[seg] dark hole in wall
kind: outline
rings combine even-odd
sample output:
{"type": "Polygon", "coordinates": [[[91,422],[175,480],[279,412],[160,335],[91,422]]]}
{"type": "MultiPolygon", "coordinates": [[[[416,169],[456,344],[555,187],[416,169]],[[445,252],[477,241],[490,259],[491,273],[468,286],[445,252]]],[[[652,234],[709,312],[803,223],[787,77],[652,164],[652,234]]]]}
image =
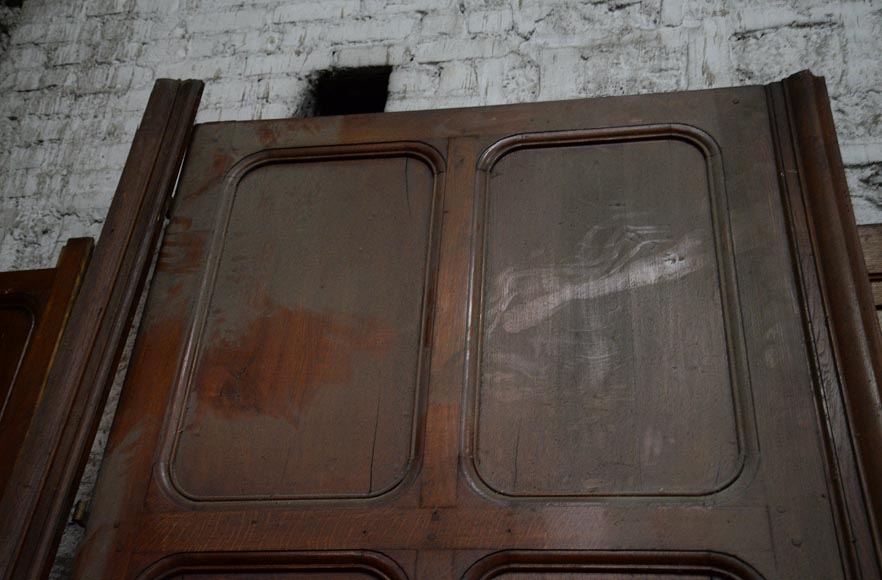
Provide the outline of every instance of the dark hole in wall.
{"type": "Polygon", "coordinates": [[[305,107],[305,116],[321,116],[384,112],[388,96],[388,85],[392,66],[374,66],[369,67],[334,69],[319,72],[313,77],[311,95],[305,107]]]}
{"type": "Polygon", "coordinates": [[[9,35],[16,22],[21,11],[23,0],[0,0],[0,54],[5,53],[9,43],[9,35]]]}

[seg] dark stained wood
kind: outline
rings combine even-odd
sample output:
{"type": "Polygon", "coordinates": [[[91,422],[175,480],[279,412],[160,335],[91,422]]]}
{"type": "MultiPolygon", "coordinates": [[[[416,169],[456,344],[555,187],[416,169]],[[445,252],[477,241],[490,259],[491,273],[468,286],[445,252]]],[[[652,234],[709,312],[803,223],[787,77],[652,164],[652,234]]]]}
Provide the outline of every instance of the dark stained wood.
{"type": "Polygon", "coordinates": [[[260,161],[242,171],[233,199],[225,200],[222,233],[213,239],[212,285],[200,299],[206,306],[191,342],[199,351],[170,462],[170,476],[183,495],[198,502],[228,498],[292,499],[377,496],[398,486],[414,467],[415,424],[425,389],[424,332],[425,280],[437,253],[432,240],[437,224],[435,175],[444,169],[438,153],[424,147],[379,151],[381,158],[363,158],[364,150],[330,150],[304,157],[275,154],[270,165],[260,161]],[[312,251],[313,242],[331,235],[321,251],[312,251]]]}
{"type": "Polygon", "coordinates": [[[145,572],[145,577],[172,580],[334,580],[354,579],[402,580],[406,577],[399,566],[391,559],[378,553],[366,551],[338,551],[334,552],[299,552],[291,554],[285,553],[261,552],[252,553],[240,552],[235,557],[237,571],[231,573],[224,571],[226,558],[210,554],[173,555],[157,562],[145,572]]]}
{"type": "Polygon", "coordinates": [[[865,264],[868,274],[872,277],[882,274],[882,224],[859,225],[857,229],[860,241],[865,264]]]}
{"type": "Polygon", "coordinates": [[[880,356],[841,325],[836,300],[845,300],[844,317],[861,314],[870,291],[857,275],[840,166],[827,158],[836,147],[816,81],[806,74],[770,86],[487,108],[200,125],[194,131],[102,470],[76,576],[85,579],[352,577],[409,578],[880,579],[873,482],[877,465],[859,436],[874,437],[873,383],[866,380],[880,356]],[[838,234],[818,234],[834,199],[838,234]],[[851,276],[849,292],[839,289],[838,274],[851,276]],[[849,265],[831,273],[833,255],[849,265]]]}
{"type": "Polygon", "coordinates": [[[4,272],[0,273],[0,390],[0,491],[1,496],[17,460],[27,461],[27,457],[20,457],[19,452],[44,388],[45,382],[89,258],[93,244],[92,238],[75,238],[69,240],[62,250],[55,268],[4,272]]]}
{"type": "Polygon", "coordinates": [[[877,318],[882,307],[882,224],[866,225],[858,226],[858,234],[860,239],[863,256],[870,282],[873,299],[877,312],[877,318]]]}
{"type": "Polygon", "coordinates": [[[695,552],[650,552],[639,554],[616,552],[594,551],[590,555],[567,552],[546,551],[542,552],[514,551],[492,554],[476,562],[464,575],[465,580],[500,578],[523,580],[675,580],[685,578],[691,580],[758,579],[757,573],[738,560],[727,555],[695,552]]]}
{"type": "MultiPolygon", "coordinates": [[[[47,276],[29,276],[25,275],[16,280],[3,275],[4,293],[0,302],[0,355],[0,398],[3,402],[2,415],[6,414],[9,399],[13,392],[17,377],[34,328],[36,324],[36,316],[34,312],[34,302],[38,307],[45,306],[40,299],[48,289],[47,279],[51,279],[51,275],[47,276]],[[32,278],[26,285],[22,283],[24,278],[32,278]],[[12,285],[13,290],[6,290],[12,285]],[[22,290],[15,290],[16,286],[22,290]]],[[[2,473],[9,473],[9,465],[4,462],[7,467],[2,473]]]]}
{"type": "Polygon", "coordinates": [[[732,287],[728,269],[718,264],[714,250],[729,232],[713,230],[726,216],[712,214],[711,206],[726,207],[725,191],[718,166],[709,169],[704,148],[713,142],[702,136],[659,128],[658,134],[603,131],[519,141],[520,149],[497,148],[483,161],[485,209],[479,220],[485,225],[481,340],[475,399],[475,476],[502,495],[546,498],[551,496],[706,495],[725,487],[742,470],[746,451],[738,431],[733,400],[746,389],[744,369],[735,369],[727,356],[727,326],[742,348],[737,307],[727,320],[719,287],[732,287]]]}
{"type": "Polygon", "coordinates": [[[22,445],[21,455],[29,460],[16,462],[0,504],[0,521],[4,521],[4,532],[0,538],[0,571],[4,578],[42,578],[48,573],[105,401],[163,223],[172,190],[189,137],[202,89],[202,82],[161,80],[156,83],[103,227],[102,233],[71,314],[30,429],[22,445]]]}
{"type": "Polygon", "coordinates": [[[505,572],[493,577],[509,580],[718,580],[721,576],[712,576],[677,573],[662,573],[642,574],[595,572],[569,572],[565,570],[558,572],[505,572]]]}
{"type": "Polygon", "coordinates": [[[313,570],[282,572],[269,572],[217,573],[209,572],[172,576],[173,580],[286,580],[290,579],[297,580],[364,580],[382,578],[375,574],[358,570],[349,570],[343,569],[338,571],[319,571],[313,570]]]}
{"type": "MultiPolygon", "coordinates": [[[[801,243],[800,255],[807,256],[809,243],[814,257],[811,263],[801,262],[808,323],[816,333],[827,332],[828,336],[816,336],[817,361],[830,430],[831,450],[846,465],[833,475],[845,480],[838,493],[842,494],[840,508],[854,520],[867,518],[877,567],[882,557],[882,455],[882,393],[879,388],[882,375],[882,342],[847,187],[824,80],[805,71],[782,81],[780,92],[772,93],[772,101],[785,101],[794,161],[785,160],[783,175],[792,179],[799,174],[799,185],[787,183],[785,188],[789,194],[797,246],[801,243]],[[854,448],[854,464],[849,457],[848,444],[854,448]],[[805,223],[797,208],[801,205],[805,211],[805,223]]],[[[852,541],[850,547],[865,563],[873,560],[867,545],[852,541]]]]}

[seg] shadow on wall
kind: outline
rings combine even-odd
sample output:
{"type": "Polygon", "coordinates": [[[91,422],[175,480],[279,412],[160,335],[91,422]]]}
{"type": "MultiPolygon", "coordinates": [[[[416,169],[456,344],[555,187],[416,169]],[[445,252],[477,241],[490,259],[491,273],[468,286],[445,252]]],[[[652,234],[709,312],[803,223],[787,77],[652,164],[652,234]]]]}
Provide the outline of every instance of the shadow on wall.
{"type": "Polygon", "coordinates": [[[8,46],[9,40],[9,33],[15,25],[17,23],[23,0],[0,0],[0,55],[4,54],[8,46]]]}
{"type": "Polygon", "coordinates": [[[392,70],[392,66],[369,66],[353,68],[336,68],[319,71],[310,76],[310,87],[294,116],[299,117],[323,116],[368,113],[380,113],[385,111],[389,90],[389,80],[392,70]]]}

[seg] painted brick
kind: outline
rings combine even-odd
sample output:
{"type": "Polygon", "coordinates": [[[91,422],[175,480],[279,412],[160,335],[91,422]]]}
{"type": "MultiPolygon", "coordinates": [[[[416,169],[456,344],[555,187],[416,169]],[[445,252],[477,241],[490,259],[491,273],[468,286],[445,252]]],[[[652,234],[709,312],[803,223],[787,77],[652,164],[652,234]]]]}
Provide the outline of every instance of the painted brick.
{"type": "Polygon", "coordinates": [[[408,67],[404,69],[393,69],[390,77],[389,86],[390,100],[401,101],[414,97],[437,94],[441,71],[440,65],[420,65],[408,67]]]}
{"type": "Polygon", "coordinates": [[[442,38],[417,43],[413,50],[416,61],[422,63],[445,62],[475,58],[500,57],[511,50],[506,39],[494,38],[486,40],[480,40],[468,38],[442,38]]]}
{"type": "Polygon", "coordinates": [[[414,31],[419,21],[418,15],[412,14],[396,14],[392,16],[337,20],[336,19],[322,22],[312,22],[307,24],[307,35],[314,43],[331,43],[348,44],[383,41],[393,41],[405,39],[414,31]]]}
{"type": "Polygon", "coordinates": [[[511,28],[513,24],[513,18],[511,10],[507,9],[503,10],[498,10],[478,11],[470,13],[467,20],[467,30],[471,33],[477,33],[489,35],[497,35],[511,28]]]}
{"type": "Polygon", "coordinates": [[[832,84],[837,84],[845,70],[841,25],[834,20],[820,20],[815,22],[785,25],[779,28],[763,28],[734,33],[731,40],[732,56],[736,74],[736,82],[740,84],[760,84],[784,77],[802,68],[808,68],[817,74],[824,74],[832,84]],[[798,59],[791,59],[786,56],[795,53],[802,56],[798,59]]]}
{"type": "Polygon", "coordinates": [[[442,94],[456,96],[476,93],[478,86],[477,75],[474,66],[471,61],[453,61],[441,65],[440,70],[441,71],[438,89],[442,94]]]}
{"type": "Polygon", "coordinates": [[[287,4],[281,4],[274,9],[272,15],[272,22],[281,23],[299,24],[307,21],[316,20],[344,19],[358,14],[361,3],[357,0],[327,0],[323,2],[287,4]]]}
{"type": "Polygon", "coordinates": [[[385,44],[377,45],[346,46],[336,50],[332,51],[332,60],[333,66],[342,68],[349,67],[356,67],[384,65],[390,62],[390,55],[389,46],[385,44]]]}
{"type": "Polygon", "coordinates": [[[453,12],[446,12],[424,15],[420,21],[420,35],[424,37],[447,36],[455,34],[458,27],[461,28],[462,18],[462,14],[458,11],[453,12]]]}

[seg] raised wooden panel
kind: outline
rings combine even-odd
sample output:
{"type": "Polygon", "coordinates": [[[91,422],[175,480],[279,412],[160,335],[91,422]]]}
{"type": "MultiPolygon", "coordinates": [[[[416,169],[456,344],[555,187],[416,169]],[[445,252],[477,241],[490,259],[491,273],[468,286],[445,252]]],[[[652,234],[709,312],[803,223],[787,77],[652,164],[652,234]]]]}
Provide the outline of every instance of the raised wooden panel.
{"type": "Polygon", "coordinates": [[[749,396],[744,369],[737,369],[742,354],[724,190],[716,146],[709,138],[690,128],[648,127],[578,133],[519,135],[494,146],[483,161],[483,271],[477,273],[481,290],[479,355],[474,399],[474,467],[479,478],[498,493],[513,496],[704,495],[723,489],[739,474],[745,458],[744,435],[739,432],[737,402],[749,396]]]}
{"type": "Polygon", "coordinates": [[[465,580],[488,580],[492,578],[511,580],[760,580],[761,576],[753,569],[736,558],[724,554],[709,552],[668,552],[660,551],[633,552],[525,551],[496,552],[476,562],[465,574],[465,580]]]}
{"type": "Polygon", "coordinates": [[[213,248],[191,355],[194,364],[171,466],[172,481],[183,495],[196,500],[367,498],[390,490],[404,479],[414,460],[419,400],[424,389],[424,329],[427,323],[426,280],[431,262],[436,168],[426,148],[388,149],[348,149],[323,152],[277,152],[248,159],[226,186],[223,213],[213,248]]]}
{"type": "Polygon", "coordinates": [[[381,553],[356,551],[335,552],[305,552],[227,553],[177,554],[157,562],[139,576],[139,580],[348,580],[405,580],[406,574],[390,559],[381,553]]]}

